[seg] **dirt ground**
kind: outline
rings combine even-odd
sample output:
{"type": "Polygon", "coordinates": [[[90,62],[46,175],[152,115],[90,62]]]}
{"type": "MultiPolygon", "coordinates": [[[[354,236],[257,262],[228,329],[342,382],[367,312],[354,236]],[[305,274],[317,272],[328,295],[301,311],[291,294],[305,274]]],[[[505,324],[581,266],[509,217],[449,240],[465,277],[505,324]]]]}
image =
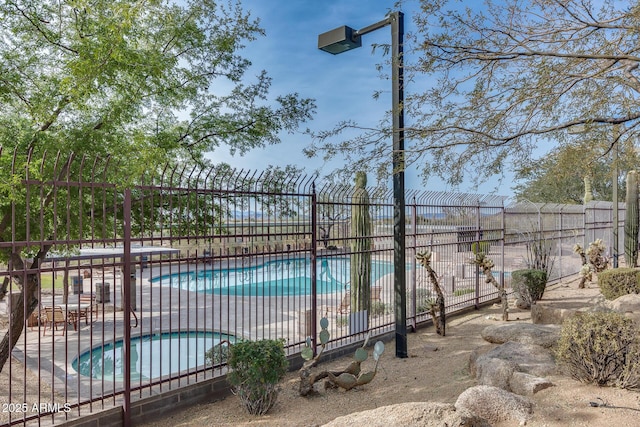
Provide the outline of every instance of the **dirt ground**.
{"type": "MultiPolygon", "coordinates": [[[[186,426],[320,426],[339,416],[396,403],[419,401],[429,401],[454,403],[461,392],[475,384],[468,371],[468,362],[471,352],[480,345],[488,345],[479,334],[484,327],[499,322],[500,307],[495,306],[449,318],[446,337],[439,337],[432,326],[408,335],[409,358],[395,358],[395,342],[388,343],[376,376],[370,384],[353,389],[347,392],[319,387],[319,394],[311,397],[299,397],[297,372],[290,372],[284,381],[276,406],[265,416],[253,416],[246,414],[235,396],[219,401],[188,408],[149,422],[145,426],[175,427],[186,426]]],[[[526,425],[535,427],[600,426],[637,426],[640,418],[640,393],[611,388],[602,388],[581,383],[559,375],[548,377],[556,386],[541,391],[532,397],[535,404],[533,417],[526,425]]],[[[599,294],[596,284],[591,284],[588,289],[578,290],[576,282],[553,285],[546,291],[544,299],[556,300],[589,301],[599,294]]],[[[530,322],[530,312],[513,309],[510,314],[510,322],[530,322]]],[[[349,356],[329,363],[321,364],[322,368],[347,367],[349,356]]],[[[518,425],[512,422],[501,424],[497,427],[518,425]]]]}
{"type": "MultiPolygon", "coordinates": [[[[484,327],[499,322],[500,308],[495,306],[448,318],[446,338],[438,336],[432,326],[408,335],[409,358],[395,358],[395,342],[389,342],[382,357],[377,375],[371,383],[346,392],[319,387],[319,393],[311,397],[300,397],[298,393],[298,373],[290,372],[285,379],[276,405],[266,416],[253,416],[246,414],[235,396],[219,401],[178,410],[157,419],[151,419],[144,426],[176,427],[183,426],[319,426],[339,416],[396,403],[419,401],[426,401],[454,403],[461,392],[475,384],[468,371],[468,362],[471,352],[480,345],[488,345],[479,335],[484,327]]],[[[640,418],[640,393],[611,388],[602,388],[582,384],[562,376],[548,377],[556,385],[531,397],[535,404],[533,417],[526,425],[535,427],[598,426],[637,426],[640,418]]],[[[586,304],[599,294],[598,285],[592,284],[588,289],[578,290],[576,282],[552,285],[545,294],[544,300],[555,300],[586,304]]],[[[530,322],[530,312],[513,309],[510,314],[510,322],[530,322]]],[[[321,368],[338,368],[347,366],[351,358],[346,357],[332,362],[320,364],[321,368]]],[[[8,376],[3,372],[0,376],[0,390],[8,390],[8,376]]],[[[371,368],[374,362],[370,359],[362,366],[365,370],[371,368]]],[[[495,427],[504,427],[518,425],[513,421],[495,427]]],[[[14,391],[23,384],[12,384],[14,391]]],[[[8,421],[0,417],[0,426],[8,421]]]]}

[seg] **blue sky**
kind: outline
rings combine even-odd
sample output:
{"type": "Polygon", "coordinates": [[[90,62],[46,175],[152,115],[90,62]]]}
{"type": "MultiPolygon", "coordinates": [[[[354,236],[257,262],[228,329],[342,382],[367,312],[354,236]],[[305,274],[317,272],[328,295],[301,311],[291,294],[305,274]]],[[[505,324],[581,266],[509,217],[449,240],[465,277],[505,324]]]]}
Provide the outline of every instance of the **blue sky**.
{"type": "MultiPolygon", "coordinates": [[[[364,36],[362,48],[336,55],[329,54],[317,49],[317,35],[343,25],[358,29],[382,20],[395,4],[393,0],[267,0],[241,0],[244,8],[260,19],[267,35],[248,45],[245,53],[254,65],[248,76],[255,76],[264,68],[273,79],[271,94],[275,95],[296,92],[302,97],[315,99],[317,107],[315,119],[307,125],[313,130],[330,130],[341,120],[355,120],[361,125],[375,126],[391,107],[390,81],[381,79],[376,67],[385,60],[381,51],[372,52],[371,44],[390,44],[390,27],[385,27],[364,36]],[[384,91],[378,99],[372,98],[375,91],[384,91]]],[[[226,162],[238,168],[262,170],[268,166],[293,164],[305,168],[310,174],[319,168],[324,175],[339,165],[339,158],[325,164],[321,158],[309,159],[301,151],[311,143],[311,137],[302,133],[282,135],[282,143],[251,152],[242,156],[231,156],[224,147],[212,152],[211,159],[216,162],[226,162]]],[[[493,192],[502,195],[511,195],[508,183],[497,188],[497,181],[491,181],[477,189],[465,184],[456,189],[448,188],[444,182],[436,177],[430,179],[426,187],[418,178],[414,167],[406,170],[406,188],[438,191],[493,192]]],[[[413,30],[412,11],[418,8],[418,1],[406,1],[402,10],[405,14],[405,34],[413,30]]],[[[412,91],[409,83],[404,92],[412,91]]]]}

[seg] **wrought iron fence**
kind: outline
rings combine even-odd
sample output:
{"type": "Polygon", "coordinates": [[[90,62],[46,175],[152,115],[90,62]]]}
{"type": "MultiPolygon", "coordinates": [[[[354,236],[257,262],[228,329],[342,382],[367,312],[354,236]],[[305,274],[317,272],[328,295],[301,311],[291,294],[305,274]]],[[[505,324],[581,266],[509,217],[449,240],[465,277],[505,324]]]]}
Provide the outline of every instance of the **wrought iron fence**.
{"type": "MultiPolygon", "coordinates": [[[[315,176],[293,176],[274,171],[263,173],[217,169],[166,167],[156,175],[140,177],[125,187],[105,179],[109,161],[68,157],[35,160],[0,151],[2,164],[12,164],[12,181],[0,188],[3,200],[0,204],[0,279],[7,294],[0,303],[2,348],[8,355],[0,373],[4,391],[1,425],[59,423],[111,408],[121,408],[128,420],[133,402],[222,376],[225,372],[225,346],[238,340],[284,339],[290,356],[298,355],[307,338],[317,336],[319,319],[325,315],[330,321],[331,348],[338,349],[362,340],[367,333],[377,336],[394,331],[393,240],[393,203],[389,190],[367,188],[367,199],[355,198],[352,185],[316,185],[315,176]],[[368,302],[354,298],[353,272],[362,267],[361,255],[365,253],[368,302]],[[354,208],[364,208],[370,216],[369,235],[353,234],[354,208]]],[[[581,259],[572,252],[573,244],[598,237],[610,241],[610,207],[601,203],[579,206],[516,203],[506,206],[504,197],[415,191],[407,194],[406,231],[408,324],[414,328],[431,319],[427,307],[434,292],[424,269],[415,264],[417,252],[432,251],[432,264],[445,291],[449,312],[477,306],[496,298],[497,292],[469,261],[480,250],[495,262],[495,276],[508,286],[511,271],[527,266],[531,241],[543,238],[553,250],[553,279],[577,273],[581,259]]]]}

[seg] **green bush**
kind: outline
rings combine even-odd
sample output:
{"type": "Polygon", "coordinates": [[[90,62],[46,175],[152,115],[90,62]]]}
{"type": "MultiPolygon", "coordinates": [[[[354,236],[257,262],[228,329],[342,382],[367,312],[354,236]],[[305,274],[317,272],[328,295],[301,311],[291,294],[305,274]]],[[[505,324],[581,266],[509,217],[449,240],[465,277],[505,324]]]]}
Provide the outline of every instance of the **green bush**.
{"type": "Polygon", "coordinates": [[[547,275],[546,271],[537,269],[524,269],[511,272],[511,286],[516,298],[522,302],[526,307],[530,307],[532,304],[541,299],[546,288],[547,280],[547,275]]]}
{"type": "MultiPolygon", "coordinates": [[[[429,289],[421,288],[417,288],[415,293],[416,301],[416,309],[417,313],[420,313],[429,311],[431,305],[433,304],[434,300],[432,297],[432,293],[429,289]]],[[[411,302],[407,298],[407,303],[411,302]]]]}
{"type": "Polygon", "coordinates": [[[598,284],[603,295],[607,300],[612,300],[624,295],[636,293],[640,293],[640,270],[629,268],[615,268],[602,271],[603,272],[598,273],[598,284]]]}
{"type": "Polygon", "coordinates": [[[231,346],[228,365],[231,370],[227,376],[228,382],[232,385],[234,393],[238,396],[248,413],[255,415],[265,414],[275,403],[277,398],[279,389],[278,384],[287,372],[288,364],[284,349],[284,340],[262,340],[258,341],[245,341],[231,346]]]}
{"type": "Polygon", "coordinates": [[[387,310],[386,304],[384,302],[380,301],[372,301],[371,303],[370,310],[370,314],[373,316],[378,316],[386,314],[387,310]]]}
{"type": "Polygon", "coordinates": [[[339,327],[343,327],[348,325],[348,315],[337,315],[336,318],[336,325],[339,327]]]}
{"type": "Polygon", "coordinates": [[[482,241],[478,242],[473,242],[471,245],[471,249],[474,254],[478,254],[480,252],[486,254],[488,254],[490,249],[490,242],[486,241],[482,241]]]}
{"type": "Polygon", "coordinates": [[[221,342],[205,352],[205,362],[209,365],[217,365],[224,364],[228,361],[230,349],[230,345],[226,342],[221,342]]]}
{"type": "Polygon", "coordinates": [[[453,296],[459,296],[475,293],[475,289],[471,288],[461,288],[463,289],[458,289],[453,292],[453,296]]]}
{"type": "Polygon", "coordinates": [[[564,322],[556,350],[557,363],[573,378],[584,383],[591,383],[601,386],[617,386],[623,388],[635,390],[640,387],[640,342],[635,323],[630,319],[617,312],[585,312],[571,317],[564,322]]]}

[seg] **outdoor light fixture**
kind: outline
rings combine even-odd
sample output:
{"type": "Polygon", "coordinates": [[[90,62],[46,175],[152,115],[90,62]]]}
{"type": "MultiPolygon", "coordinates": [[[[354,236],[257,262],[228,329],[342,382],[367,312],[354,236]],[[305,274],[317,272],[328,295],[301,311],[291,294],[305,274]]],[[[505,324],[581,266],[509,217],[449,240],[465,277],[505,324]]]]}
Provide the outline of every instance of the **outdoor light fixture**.
{"type": "Polygon", "coordinates": [[[404,117],[403,106],[404,102],[403,71],[403,52],[404,14],[400,12],[392,12],[383,20],[356,31],[346,25],[322,34],[318,35],[318,48],[322,50],[335,55],[361,46],[361,36],[386,26],[391,25],[392,83],[393,179],[394,223],[394,296],[396,357],[408,358],[407,345],[407,338],[405,248],[405,205],[404,182],[404,117]]]}
{"type": "Polygon", "coordinates": [[[355,30],[347,26],[343,26],[319,35],[318,40],[318,48],[324,51],[335,55],[356,48],[361,47],[361,37],[357,35],[355,30]]]}

